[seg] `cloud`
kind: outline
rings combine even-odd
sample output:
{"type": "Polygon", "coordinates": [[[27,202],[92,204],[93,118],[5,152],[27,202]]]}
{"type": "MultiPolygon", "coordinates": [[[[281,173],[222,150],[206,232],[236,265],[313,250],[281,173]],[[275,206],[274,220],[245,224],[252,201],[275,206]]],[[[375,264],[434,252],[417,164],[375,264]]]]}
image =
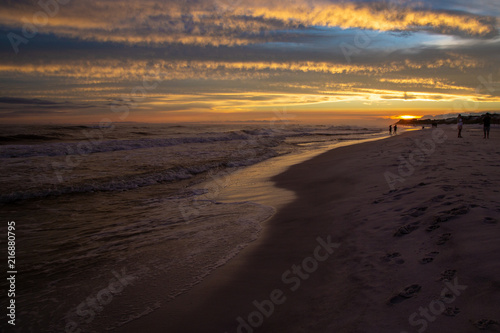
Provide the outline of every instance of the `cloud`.
{"type": "Polygon", "coordinates": [[[398,30],[407,31],[425,30],[429,29],[438,33],[451,34],[459,33],[474,36],[492,36],[497,35],[496,18],[492,17],[473,15],[468,13],[439,10],[432,10],[424,8],[412,7],[409,1],[407,6],[386,2],[344,3],[321,3],[313,5],[272,6],[268,8],[261,8],[254,11],[255,15],[261,15],[265,17],[299,22],[306,25],[337,26],[345,29],[350,28],[356,28],[386,31],[398,30]]]}
{"type": "Polygon", "coordinates": [[[382,78],[378,81],[383,82],[395,83],[400,89],[406,89],[411,88],[415,89],[422,88],[430,88],[434,90],[462,90],[471,91],[471,88],[457,85],[453,84],[453,82],[449,82],[449,80],[445,80],[441,78],[426,78],[409,77],[405,78],[382,78]]]}
{"type": "Polygon", "coordinates": [[[49,112],[61,112],[59,111],[43,111],[49,109],[55,110],[58,109],[66,109],[70,108],[75,109],[82,109],[94,107],[94,105],[86,104],[77,104],[69,102],[59,102],[41,99],[33,98],[5,97],[0,97],[0,110],[16,110],[23,109],[20,111],[14,111],[20,113],[27,112],[30,110],[33,112],[38,112],[42,113],[49,112]]]}
{"type": "Polygon", "coordinates": [[[35,105],[54,105],[61,104],[56,102],[52,101],[37,99],[20,98],[8,97],[0,97],[0,103],[10,104],[14,104],[35,105]]]}
{"type": "MultiPolygon", "coordinates": [[[[489,91],[483,89],[483,95],[476,95],[476,86],[481,83],[475,78],[486,73],[485,62],[463,54],[438,50],[410,56],[397,54],[383,62],[378,59],[370,59],[369,53],[359,63],[351,64],[335,62],[289,60],[282,61],[176,60],[154,59],[142,60],[125,58],[84,60],[56,59],[37,63],[7,62],[0,66],[0,73],[4,78],[13,82],[20,78],[25,82],[43,80],[51,83],[50,89],[41,90],[36,99],[21,98],[2,100],[22,104],[35,103],[39,109],[45,107],[71,109],[99,106],[109,110],[109,101],[130,100],[133,88],[142,85],[145,79],[149,82],[156,78],[160,81],[158,87],[147,91],[146,98],[141,102],[141,106],[173,111],[222,109],[231,110],[254,107],[293,104],[309,104],[338,101],[359,100],[369,97],[372,101],[392,99],[404,100],[404,91],[408,91],[406,100],[433,100],[476,99],[480,97],[489,101],[499,101],[490,95],[489,91]],[[54,102],[59,95],[76,102],[54,102]],[[85,103],[77,102],[83,98],[85,103]]],[[[20,96],[13,92],[9,92],[10,96],[20,96]]]]}
{"type": "Polygon", "coordinates": [[[67,115],[70,113],[66,111],[56,111],[46,110],[26,109],[22,109],[24,110],[11,111],[5,112],[0,110],[0,118],[20,118],[28,116],[38,116],[55,115],[59,116],[63,115],[67,115]]]}
{"type": "Polygon", "coordinates": [[[189,79],[204,80],[228,80],[261,79],[285,73],[313,73],[335,75],[360,74],[379,75],[387,73],[394,73],[409,70],[422,70],[455,69],[462,71],[469,69],[481,68],[483,64],[475,59],[449,53],[442,54],[429,60],[407,59],[391,60],[381,63],[361,63],[351,64],[335,62],[317,61],[244,61],[181,60],[167,61],[162,59],[150,60],[140,60],[126,59],[114,60],[108,59],[89,61],[78,60],[62,62],[58,61],[35,64],[19,63],[6,63],[0,66],[0,72],[6,76],[19,74],[32,76],[49,77],[57,77],[90,80],[93,84],[105,82],[122,82],[148,79],[152,80],[157,77],[161,80],[185,80],[189,79]]]}
{"type": "MultiPolygon", "coordinates": [[[[498,54],[500,39],[498,35],[498,11],[474,11],[474,4],[464,0],[422,1],[390,0],[386,1],[288,0],[172,0],[168,1],[91,0],[84,2],[71,1],[44,24],[36,26],[38,34],[15,55],[10,47],[0,49],[0,83],[4,97],[0,97],[0,112],[34,112],[33,115],[59,111],[88,116],[110,111],[110,101],[120,101],[131,106],[133,88],[142,87],[144,80],[160,80],[158,87],[147,91],[147,96],[137,104],[137,117],[147,110],[168,111],[225,112],[270,109],[278,105],[293,105],[297,107],[327,108],[323,105],[360,105],[366,103],[406,106],[430,101],[450,102],[458,99],[499,103],[500,90],[475,89],[491,73],[498,82],[498,54]],[[340,46],[346,43],[357,49],[348,62],[340,46]]],[[[10,32],[23,35],[23,16],[30,20],[33,14],[41,10],[36,0],[5,1],[0,4],[0,43],[9,44],[7,36],[10,32]]],[[[486,0],[492,9],[495,3],[486,0]]]]}
{"type": "MultiPolygon", "coordinates": [[[[177,0],[163,1],[96,0],[81,2],[72,1],[67,5],[60,5],[58,11],[43,24],[34,24],[39,33],[103,42],[109,42],[133,45],[158,45],[171,44],[229,46],[244,45],[277,41],[294,29],[304,29],[318,26],[377,30],[382,31],[431,31],[436,33],[486,38],[498,35],[497,20],[494,16],[472,14],[468,12],[413,6],[411,1],[401,4],[389,2],[344,2],[293,0],[261,0],[236,2],[238,6],[229,6],[222,0],[200,1],[185,1],[177,0]]],[[[0,18],[4,26],[16,29],[22,28],[25,24],[25,18],[42,10],[35,2],[30,6],[25,3],[17,4],[10,2],[0,5],[0,18]]]]}

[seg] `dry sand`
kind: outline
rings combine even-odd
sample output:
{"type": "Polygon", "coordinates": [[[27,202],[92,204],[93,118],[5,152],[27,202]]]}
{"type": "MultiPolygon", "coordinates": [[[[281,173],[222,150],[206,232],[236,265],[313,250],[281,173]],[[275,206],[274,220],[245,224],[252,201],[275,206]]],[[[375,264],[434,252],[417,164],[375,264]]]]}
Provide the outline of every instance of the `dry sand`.
{"type": "Polygon", "coordinates": [[[483,140],[480,128],[465,128],[464,139],[457,139],[454,127],[405,133],[385,140],[339,148],[292,167],[273,179],[279,187],[294,191],[297,199],[280,210],[266,224],[261,237],[222,268],[218,269],[194,289],[150,314],[120,327],[119,332],[416,332],[480,332],[480,326],[487,332],[500,332],[500,142],[498,129],[493,127],[491,140],[483,140]],[[386,178],[394,180],[392,189],[386,178]],[[405,165],[409,159],[414,165],[405,165]]]}

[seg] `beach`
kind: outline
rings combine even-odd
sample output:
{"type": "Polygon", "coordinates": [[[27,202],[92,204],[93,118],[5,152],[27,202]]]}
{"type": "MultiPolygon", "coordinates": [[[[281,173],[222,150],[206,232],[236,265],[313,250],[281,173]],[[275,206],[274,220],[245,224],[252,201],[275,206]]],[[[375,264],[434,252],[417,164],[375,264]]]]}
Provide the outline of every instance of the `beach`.
{"type": "MultiPolygon", "coordinates": [[[[112,331],[169,303],[189,291],[259,237],[266,221],[296,196],[293,191],[282,189],[279,194],[270,179],[291,166],[335,147],[387,137],[387,133],[378,128],[323,125],[273,124],[265,122],[238,124],[119,124],[103,127],[96,124],[2,126],[3,134],[0,138],[0,178],[4,189],[0,197],[1,214],[7,221],[15,223],[15,234],[20,244],[16,249],[17,261],[16,292],[18,302],[15,332],[91,332],[112,331]]],[[[1,299],[2,306],[8,306],[7,299],[1,299]]],[[[1,329],[11,330],[5,322],[1,329]]],[[[7,251],[7,243],[0,242],[7,251]]],[[[8,287],[6,279],[1,285],[8,287]]]]}
{"type": "Polygon", "coordinates": [[[10,1],[0,1],[1,40],[0,149],[0,248],[6,268],[0,283],[0,308],[4,309],[0,333],[199,333],[349,333],[500,332],[500,0],[465,1],[341,0],[164,0],[10,1]]]}
{"type": "Polygon", "coordinates": [[[294,192],[293,198],[264,223],[259,237],[221,267],[217,269],[189,291],[149,313],[130,321],[113,331],[120,332],[451,332],[500,331],[498,305],[500,301],[500,197],[500,150],[496,127],[492,128],[491,139],[483,140],[481,127],[466,127],[462,139],[456,138],[455,126],[408,132],[382,140],[337,148],[293,166],[271,179],[277,188],[294,192]]]}

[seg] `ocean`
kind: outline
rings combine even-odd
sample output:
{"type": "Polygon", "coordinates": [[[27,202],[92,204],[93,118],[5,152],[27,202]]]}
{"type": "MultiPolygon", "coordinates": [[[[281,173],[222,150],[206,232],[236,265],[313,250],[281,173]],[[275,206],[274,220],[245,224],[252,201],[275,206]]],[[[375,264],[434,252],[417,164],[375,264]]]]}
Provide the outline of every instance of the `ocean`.
{"type": "MultiPolygon", "coordinates": [[[[251,181],[243,182],[232,176],[243,170],[253,168],[253,175],[272,167],[269,161],[281,159],[281,165],[310,157],[337,146],[386,137],[386,129],[322,125],[306,125],[266,122],[220,124],[159,124],[117,123],[76,125],[0,126],[0,176],[2,187],[0,195],[1,218],[5,223],[0,233],[2,251],[7,252],[7,221],[15,221],[16,247],[16,332],[99,332],[110,331],[150,312],[191,289],[215,269],[224,264],[257,238],[264,222],[273,215],[277,207],[260,200],[252,200],[251,181]],[[231,200],[221,194],[228,189],[237,194],[231,200]]],[[[1,307],[7,306],[6,299],[2,298],[1,307]]]]}

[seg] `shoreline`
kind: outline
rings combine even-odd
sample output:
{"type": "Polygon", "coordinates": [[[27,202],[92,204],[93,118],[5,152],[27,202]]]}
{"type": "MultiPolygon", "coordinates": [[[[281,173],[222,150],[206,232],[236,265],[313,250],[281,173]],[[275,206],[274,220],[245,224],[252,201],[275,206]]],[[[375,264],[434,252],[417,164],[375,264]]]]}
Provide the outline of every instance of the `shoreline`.
{"type": "Polygon", "coordinates": [[[292,166],[305,162],[318,156],[338,148],[360,144],[367,142],[382,140],[390,138],[390,136],[380,133],[374,137],[356,140],[348,140],[335,142],[327,145],[327,146],[309,151],[300,151],[274,157],[268,159],[221,176],[215,177],[210,181],[205,181],[194,186],[195,189],[215,189],[216,194],[208,195],[217,202],[228,203],[247,202],[247,201],[272,207],[277,211],[290,202],[295,199],[295,193],[286,189],[275,186],[275,183],[272,178],[284,172],[292,166]]]}
{"type": "MultiPolygon", "coordinates": [[[[500,205],[495,201],[484,203],[500,179],[490,172],[497,166],[491,158],[500,154],[494,145],[495,139],[483,143],[476,133],[460,142],[453,137],[454,131],[446,128],[448,138],[441,144],[437,144],[435,150],[398,188],[391,190],[384,176],[386,170],[398,170],[398,158],[416,149],[413,139],[427,140],[430,130],[399,135],[389,139],[334,149],[294,166],[273,178],[278,186],[297,193],[297,198],[277,212],[266,224],[262,235],[228,263],[214,272],[190,291],[150,314],[120,327],[116,332],[133,332],[137,330],[187,332],[195,331],[210,332],[278,332],[319,332],[335,330],[341,332],[402,331],[432,325],[432,331],[441,329],[467,332],[475,328],[468,322],[487,318],[495,322],[495,307],[500,296],[495,286],[475,281],[466,267],[486,253],[493,259],[500,248],[492,240],[499,236],[498,219],[500,205]],[[453,306],[462,308],[465,315],[442,316],[434,321],[416,318],[414,328],[407,319],[422,306],[428,305],[443,288],[442,274],[448,271],[450,281],[457,277],[478,294],[489,293],[487,300],[464,292],[453,306]],[[453,170],[470,168],[471,159],[460,160],[461,155],[488,152],[482,169],[471,175],[471,185],[453,188],[454,181],[460,184],[461,175],[453,170]],[[487,246],[473,248],[472,254],[463,249],[459,240],[469,244],[467,236],[476,231],[475,241],[487,242],[487,246]],[[323,261],[327,252],[315,251],[323,243],[341,244],[323,261]],[[490,183],[478,188],[474,180],[488,173],[490,183]],[[400,290],[413,285],[418,292],[400,296],[400,290]],[[467,223],[479,214],[483,220],[472,229],[467,223]],[[464,197],[475,189],[477,193],[470,204],[464,197]],[[393,234],[399,229],[408,231],[408,225],[412,231],[397,237],[393,234]],[[428,254],[438,252],[430,261],[425,264],[421,262],[428,254]],[[445,234],[452,234],[453,238],[445,240],[443,244],[437,245],[445,234]],[[459,164],[452,170],[447,170],[447,163],[459,164]],[[436,222],[439,216],[454,223],[436,222]],[[439,226],[441,230],[425,231],[432,226],[439,226]],[[475,151],[465,144],[474,144],[475,151]]],[[[499,265],[487,260],[480,261],[491,271],[492,280],[500,270],[499,265]]]]}

